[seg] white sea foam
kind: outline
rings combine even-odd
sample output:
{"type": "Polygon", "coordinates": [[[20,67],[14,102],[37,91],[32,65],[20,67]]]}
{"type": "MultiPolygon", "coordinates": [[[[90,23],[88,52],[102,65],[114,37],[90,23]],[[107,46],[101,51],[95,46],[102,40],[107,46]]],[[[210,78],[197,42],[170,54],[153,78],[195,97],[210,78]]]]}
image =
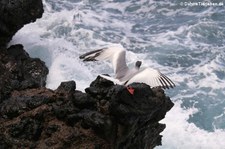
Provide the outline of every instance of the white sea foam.
{"type": "Polygon", "coordinates": [[[162,133],[163,137],[162,142],[163,146],[157,147],[155,148],[160,149],[213,149],[223,149],[225,145],[225,142],[223,141],[225,137],[225,131],[217,129],[215,132],[209,132],[205,130],[200,129],[194,124],[187,121],[192,114],[196,113],[199,109],[192,108],[184,110],[181,106],[181,102],[180,101],[176,102],[175,101],[175,105],[172,109],[172,110],[168,112],[165,119],[160,122],[166,124],[166,128],[162,133]]]}

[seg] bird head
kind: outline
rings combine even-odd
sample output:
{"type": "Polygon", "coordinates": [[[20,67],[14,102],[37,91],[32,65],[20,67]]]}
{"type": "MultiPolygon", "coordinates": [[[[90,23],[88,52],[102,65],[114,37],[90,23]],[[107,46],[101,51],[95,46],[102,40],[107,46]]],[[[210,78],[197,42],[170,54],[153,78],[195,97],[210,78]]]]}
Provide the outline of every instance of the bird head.
{"type": "Polygon", "coordinates": [[[142,63],[142,61],[136,61],[135,66],[138,70],[139,69],[142,63]]]}

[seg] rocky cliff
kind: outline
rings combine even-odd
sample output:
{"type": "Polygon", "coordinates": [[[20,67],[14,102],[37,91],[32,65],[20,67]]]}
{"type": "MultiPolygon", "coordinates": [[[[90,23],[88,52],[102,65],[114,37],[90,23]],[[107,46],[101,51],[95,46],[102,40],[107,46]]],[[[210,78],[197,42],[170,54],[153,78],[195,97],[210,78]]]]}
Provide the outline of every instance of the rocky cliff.
{"type": "Polygon", "coordinates": [[[14,34],[25,24],[34,21],[43,14],[43,8],[41,0],[20,0],[16,1],[6,0],[0,1],[0,84],[0,149],[17,148],[49,148],[62,149],[66,148],[77,149],[104,149],[108,148],[123,149],[150,149],[161,144],[161,137],[160,133],[165,129],[165,124],[158,123],[172,107],[173,105],[169,97],[165,95],[163,90],[159,88],[152,89],[147,85],[140,83],[135,83],[131,85],[135,90],[133,95],[129,93],[125,86],[115,85],[109,81],[99,77],[91,83],[89,87],[85,89],[85,93],[77,90],[75,81],[63,82],[56,90],[52,90],[45,87],[45,83],[48,72],[47,68],[42,60],[35,58],[30,58],[21,45],[14,45],[8,48],[5,47],[14,34]]]}
{"type": "Polygon", "coordinates": [[[43,5],[41,0],[1,0],[0,3],[0,47],[3,46],[4,46],[10,41],[14,34],[26,24],[32,22],[34,22],[36,19],[41,17],[44,10],[43,9],[43,5]]]}

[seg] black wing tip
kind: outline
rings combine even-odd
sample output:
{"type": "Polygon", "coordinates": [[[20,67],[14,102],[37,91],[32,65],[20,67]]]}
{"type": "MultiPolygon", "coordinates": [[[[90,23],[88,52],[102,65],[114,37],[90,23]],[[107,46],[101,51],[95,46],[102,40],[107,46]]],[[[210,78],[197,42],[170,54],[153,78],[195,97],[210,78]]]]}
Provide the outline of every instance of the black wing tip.
{"type": "Polygon", "coordinates": [[[83,61],[97,61],[95,58],[100,55],[100,54],[102,51],[103,50],[106,48],[101,48],[103,49],[100,49],[88,52],[84,54],[79,56],[80,59],[83,59],[83,61]],[[96,54],[92,56],[89,56],[93,54],[96,54]]]}
{"type": "Polygon", "coordinates": [[[79,58],[83,60],[84,62],[87,61],[95,61],[97,60],[92,58],[94,57],[88,57],[81,55],[79,58]]]}
{"type": "Polygon", "coordinates": [[[80,59],[84,59],[86,57],[84,55],[80,55],[79,57],[80,59]]]}
{"type": "Polygon", "coordinates": [[[161,85],[162,83],[162,88],[167,89],[168,89],[176,87],[175,83],[173,83],[173,81],[168,78],[168,77],[161,73],[160,76],[161,74],[160,80],[159,78],[161,85]]]}
{"type": "Polygon", "coordinates": [[[96,59],[88,58],[82,60],[85,62],[92,61],[98,61],[96,59]]]}
{"type": "Polygon", "coordinates": [[[161,85],[163,86],[158,86],[164,89],[171,89],[177,86],[173,85],[175,86],[167,86],[161,85]]]}
{"type": "Polygon", "coordinates": [[[172,89],[176,87],[176,85],[172,82],[174,84],[170,85],[172,84],[164,86],[162,87],[165,89],[172,89]]]}

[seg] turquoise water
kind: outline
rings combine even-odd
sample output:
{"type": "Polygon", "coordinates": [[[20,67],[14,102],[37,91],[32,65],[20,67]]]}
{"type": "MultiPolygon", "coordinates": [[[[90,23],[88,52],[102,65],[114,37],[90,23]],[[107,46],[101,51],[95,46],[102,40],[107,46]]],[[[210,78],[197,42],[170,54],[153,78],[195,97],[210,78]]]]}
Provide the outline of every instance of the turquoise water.
{"type": "Polygon", "coordinates": [[[22,43],[28,52],[33,57],[38,57],[45,61],[50,71],[48,77],[47,86],[54,89],[59,85],[61,81],[70,80],[75,80],[77,84],[77,89],[83,90],[95,79],[98,74],[105,73],[113,73],[109,62],[84,63],[79,60],[79,55],[91,50],[115,43],[120,43],[128,50],[127,55],[128,64],[132,65],[137,59],[143,59],[143,65],[159,69],[173,80],[177,85],[176,89],[166,91],[176,105],[173,108],[162,122],[167,124],[167,127],[162,134],[163,135],[162,146],[156,148],[169,149],[187,149],[191,148],[197,149],[201,148],[208,149],[216,148],[217,149],[224,148],[225,144],[224,137],[225,139],[225,2],[223,6],[186,6],[187,1],[182,1],[171,0],[167,1],[131,0],[110,0],[106,1],[100,0],[44,0],[45,13],[42,18],[31,24],[27,25],[17,33],[10,44],[22,43]]]}

